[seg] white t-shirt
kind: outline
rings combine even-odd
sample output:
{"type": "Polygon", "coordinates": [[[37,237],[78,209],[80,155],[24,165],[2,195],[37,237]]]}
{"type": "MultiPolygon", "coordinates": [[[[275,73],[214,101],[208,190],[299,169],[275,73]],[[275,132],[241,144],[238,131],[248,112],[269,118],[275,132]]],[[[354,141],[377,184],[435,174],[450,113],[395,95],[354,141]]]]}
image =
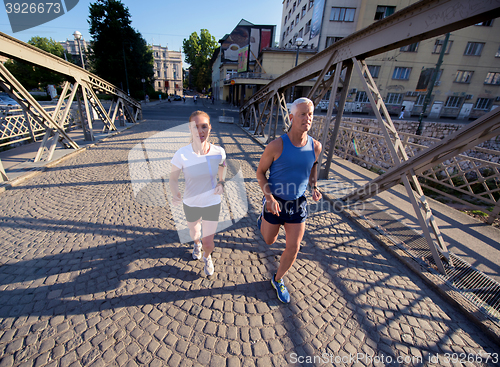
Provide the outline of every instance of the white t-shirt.
{"type": "Polygon", "coordinates": [[[179,149],[172,158],[171,163],[183,171],[185,179],[185,190],[183,198],[183,203],[189,206],[196,207],[207,207],[221,203],[220,195],[214,195],[214,190],[218,181],[218,172],[219,164],[222,164],[226,158],[225,150],[221,147],[210,144],[210,148],[207,154],[203,155],[199,155],[194,152],[191,144],[179,149]]]}

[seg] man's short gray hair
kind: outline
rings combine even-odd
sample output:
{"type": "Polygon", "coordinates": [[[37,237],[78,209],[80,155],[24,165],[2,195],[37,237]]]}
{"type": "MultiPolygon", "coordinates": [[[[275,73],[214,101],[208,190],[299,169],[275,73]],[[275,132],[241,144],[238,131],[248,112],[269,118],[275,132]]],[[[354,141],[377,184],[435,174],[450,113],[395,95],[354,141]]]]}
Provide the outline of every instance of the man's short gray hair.
{"type": "Polygon", "coordinates": [[[290,109],[290,113],[294,115],[298,107],[298,105],[302,104],[306,104],[311,105],[314,107],[314,103],[310,99],[303,97],[296,99],[292,104],[290,109]]]}

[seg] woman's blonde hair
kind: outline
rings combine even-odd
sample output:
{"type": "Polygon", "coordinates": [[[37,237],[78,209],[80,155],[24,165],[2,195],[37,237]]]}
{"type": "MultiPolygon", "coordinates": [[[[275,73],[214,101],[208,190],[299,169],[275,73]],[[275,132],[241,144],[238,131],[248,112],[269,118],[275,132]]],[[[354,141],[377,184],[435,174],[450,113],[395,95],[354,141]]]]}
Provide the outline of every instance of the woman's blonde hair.
{"type": "MultiPolygon", "coordinates": [[[[202,115],[200,116],[202,116],[207,118],[210,130],[211,130],[210,116],[205,112],[200,110],[197,110],[192,113],[189,118],[189,122],[193,121],[194,117],[202,115]]],[[[210,144],[209,140],[210,132],[209,135],[206,140],[208,144],[209,142],[210,144]]],[[[193,137],[191,135],[191,142],[193,141],[193,137]]]]}
{"type": "Polygon", "coordinates": [[[192,113],[189,118],[189,122],[191,122],[195,116],[201,115],[207,118],[209,123],[209,125],[211,128],[210,117],[206,112],[199,110],[197,110],[192,113]]]}

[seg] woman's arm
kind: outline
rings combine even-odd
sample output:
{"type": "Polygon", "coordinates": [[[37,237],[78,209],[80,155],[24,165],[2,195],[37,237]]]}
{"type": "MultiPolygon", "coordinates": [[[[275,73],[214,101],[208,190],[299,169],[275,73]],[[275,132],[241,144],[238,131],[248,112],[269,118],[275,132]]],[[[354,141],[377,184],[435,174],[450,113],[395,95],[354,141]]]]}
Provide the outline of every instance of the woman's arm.
{"type": "Polygon", "coordinates": [[[182,202],[182,198],[181,194],[179,190],[178,179],[180,175],[181,171],[178,167],[172,164],[171,167],[171,171],[169,179],[169,184],[173,199],[173,203],[174,205],[178,205],[182,202]]]}

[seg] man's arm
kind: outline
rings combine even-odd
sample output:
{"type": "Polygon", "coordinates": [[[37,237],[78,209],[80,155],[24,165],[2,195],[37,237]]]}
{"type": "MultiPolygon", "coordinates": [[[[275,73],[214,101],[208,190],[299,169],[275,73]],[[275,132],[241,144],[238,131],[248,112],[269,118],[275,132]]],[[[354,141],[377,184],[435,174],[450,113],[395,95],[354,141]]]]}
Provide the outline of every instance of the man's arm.
{"type": "Polygon", "coordinates": [[[322,144],[318,141],[314,140],[314,145],[315,155],[316,159],[311,171],[309,179],[309,184],[311,188],[313,200],[316,201],[320,200],[322,196],[320,192],[317,188],[317,181],[318,173],[319,167],[318,169],[319,164],[318,160],[322,149],[322,144]]]}
{"type": "Polygon", "coordinates": [[[282,146],[281,139],[276,139],[268,144],[264,151],[264,153],[262,154],[256,174],[259,185],[266,198],[266,204],[267,208],[271,213],[275,214],[280,211],[279,205],[274,198],[269,188],[269,184],[267,179],[266,174],[274,160],[281,154],[282,146]]]}

